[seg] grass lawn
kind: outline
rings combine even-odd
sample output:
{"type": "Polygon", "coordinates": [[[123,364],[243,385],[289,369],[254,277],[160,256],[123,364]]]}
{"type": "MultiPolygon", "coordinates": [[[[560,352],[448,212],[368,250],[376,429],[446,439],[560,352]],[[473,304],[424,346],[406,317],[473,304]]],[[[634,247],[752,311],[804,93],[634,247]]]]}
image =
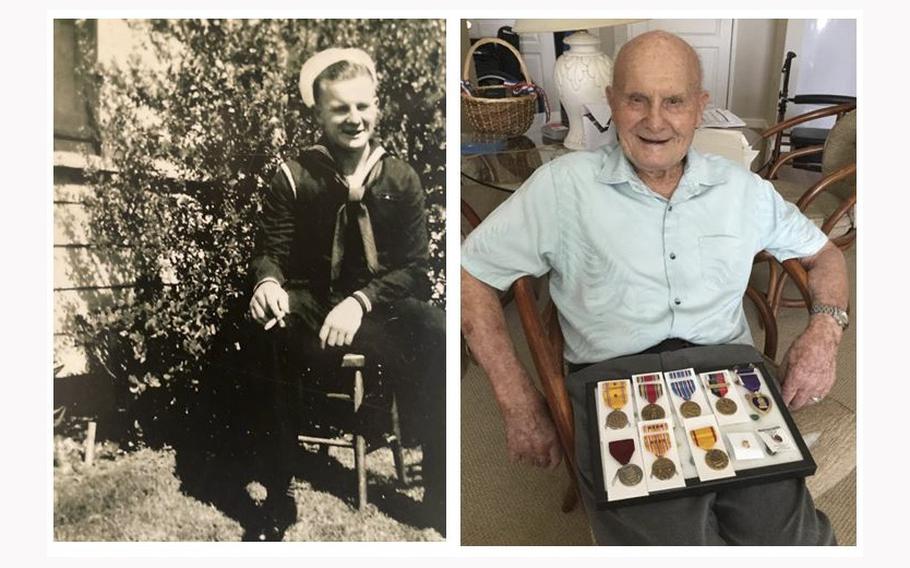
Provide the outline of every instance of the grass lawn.
{"type": "MultiPolygon", "coordinates": [[[[145,449],[125,454],[101,447],[93,467],[82,467],[77,458],[65,460],[54,469],[54,538],[59,541],[239,541],[243,533],[242,525],[228,513],[232,508],[194,497],[177,476],[179,455],[172,449],[145,449]]],[[[369,505],[363,513],[355,510],[355,476],[351,451],[333,447],[326,458],[302,448],[294,489],[297,507],[297,522],[285,532],[285,541],[420,541],[443,540],[441,534],[420,520],[421,485],[401,487],[395,482],[392,455],[387,448],[370,453],[368,460],[369,505]]],[[[230,498],[252,502],[258,487],[254,484],[230,498]]],[[[405,460],[411,470],[420,460],[420,450],[406,450],[405,460]]],[[[65,447],[61,455],[79,456],[72,439],[57,441],[65,447]]]]}

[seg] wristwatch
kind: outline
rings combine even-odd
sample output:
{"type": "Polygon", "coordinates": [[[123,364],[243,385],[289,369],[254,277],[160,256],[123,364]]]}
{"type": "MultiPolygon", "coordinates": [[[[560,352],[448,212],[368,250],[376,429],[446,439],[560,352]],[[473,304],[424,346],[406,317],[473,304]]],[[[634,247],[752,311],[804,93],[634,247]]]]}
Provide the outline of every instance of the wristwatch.
{"type": "Polygon", "coordinates": [[[845,331],[849,325],[849,318],[848,314],[845,310],[833,305],[823,304],[813,304],[810,310],[810,314],[827,314],[833,317],[836,323],[845,331]]]}

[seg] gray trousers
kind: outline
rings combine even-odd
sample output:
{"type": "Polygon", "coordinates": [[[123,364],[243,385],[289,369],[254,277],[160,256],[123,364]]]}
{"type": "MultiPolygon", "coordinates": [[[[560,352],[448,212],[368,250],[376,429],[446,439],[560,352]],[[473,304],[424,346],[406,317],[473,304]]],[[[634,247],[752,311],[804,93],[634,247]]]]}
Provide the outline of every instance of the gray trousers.
{"type": "Polygon", "coordinates": [[[594,378],[608,376],[628,376],[658,369],[732,365],[737,363],[761,361],[761,355],[750,345],[726,345],[707,348],[691,348],[657,354],[645,354],[619,358],[585,368],[569,375],[567,384],[575,411],[576,452],[578,483],[582,499],[597,544],[604,545],[835,545],[836,541],[830,523],[824,514],[816,509],[803,479],[790,479],[657,502],[623,506],[608,510],[597,510],[594,491],[593,460],[591,455],[586,415],[585,384],[594,378]]]}

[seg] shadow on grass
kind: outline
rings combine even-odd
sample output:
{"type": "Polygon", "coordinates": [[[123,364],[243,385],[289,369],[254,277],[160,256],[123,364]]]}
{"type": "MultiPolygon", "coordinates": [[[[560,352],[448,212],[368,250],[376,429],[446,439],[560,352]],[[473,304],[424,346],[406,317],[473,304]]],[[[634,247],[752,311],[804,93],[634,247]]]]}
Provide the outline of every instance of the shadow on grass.
{"type": "Polygon", "coordinates": [[[334,449],[331,456],[293,444],[279,440],[276,416],[275,392],[259,369],[252,369],[248,353],[231,350],[193,383],[148,390],[137,398],[124,391],[126,386],[110,380],[104,382],[106,404],[88,404],[98,399],[98,384],[89,389],[81,383],[55,384],[55,405],[66,405],[80,416],[72,421],[76,428],[55,428],[55,433],[78,440],[85,436],[78,428],[90,418],[98,423],[98,443],[108,439],[124,450],[140,447],[173,450],[179,492],[200,502],[209,504],[241,525],[245,533],[252,534],[262,528],[269,507],[262,491],[250,491],[251,483],[258,482],[273,495],[287,495],[286,490],[294,489],[295,501],[282,503],[286,510],[279,533],[298,522],[297,538],[332,538],[373,539],[406,540],[435,538],[431,531],[425,535],[421,529],[434,528],[443,534],[444,508],[430,514],[420,498],[422,481],[419,466],[410,465],[408,488],[400,487],[387,451],[368,456],[368,491],[370,507],[362,514],[356,512],[356,477],[351,450],[334,449]],[[336,527],[336,533],[303,526],[315,517],[336,527]],[[83,404],[77,395],[87,392],[94,395],[83,404]],[[290,474],[300,483],[291,488],[290,474]],[[353,527],[350,531],[340,528],[347,523],[353,527]]]}
{"type": "MultiPolygon", "coordinates": [[[[274,538],[279,538],[296,522],[307,523],[306,503],[298,497],[296,508],[280,500],[290,486],[289,475],[309,485],[312,491],[327,493],[342,501],[351,513],[356,511],[356,475],[351,463],[343,463],[328,453],[313,451],[294,443],[296,430],[290,443],[286,432],[282,439],[275,414],[275,392],[272,385],[248,374],[235,372],[238,367],[229,366],[207,378],[205,393],[197,392],[190,397],[194,407],[186,407],[171,430],[166,443],[175,450],[176,470],[182,492],[198,500],[209,503],[239,523],[248,535],[260,533],[270,522],[279,526],[274,538]],[[263,500],[263,495],[249,489],[254,482],[278,499],[263,500]]],[[[368,501],[381,514],[396,522],[418,529],[433,528],[444,534],[444,511],[433,511],[410,495],[419,492],[412,489],[421,485],[420,467],[410,463],[408,488],[403,488],[392,472],[381,471],[386,464],[379,454],[368,456],[368,501]]],[[[332,450],[341,454],[351,450],[332,450]]]]}

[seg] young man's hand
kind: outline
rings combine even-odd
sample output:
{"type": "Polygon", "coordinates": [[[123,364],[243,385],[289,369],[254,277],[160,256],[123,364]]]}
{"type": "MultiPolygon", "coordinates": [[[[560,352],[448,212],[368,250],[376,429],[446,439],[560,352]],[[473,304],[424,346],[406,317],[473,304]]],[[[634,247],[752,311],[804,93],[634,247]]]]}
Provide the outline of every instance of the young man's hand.
{"type": "Polygon", "coordinates": [[[326,317],[319,334],[322,348],[329,346],[350,346],[362,322],[363,310],[360,305],[354,298],[348,297],[333,308],[326,317]]]}
{"type": "Polygon", "coordinates": [[[250,313],[255,321],[264,326],[271,320],[282,321],[289,311],[289,301],[287,293],[278,282],[269,280],[262,283],[256,288],[250,303],[250,313]]]}

